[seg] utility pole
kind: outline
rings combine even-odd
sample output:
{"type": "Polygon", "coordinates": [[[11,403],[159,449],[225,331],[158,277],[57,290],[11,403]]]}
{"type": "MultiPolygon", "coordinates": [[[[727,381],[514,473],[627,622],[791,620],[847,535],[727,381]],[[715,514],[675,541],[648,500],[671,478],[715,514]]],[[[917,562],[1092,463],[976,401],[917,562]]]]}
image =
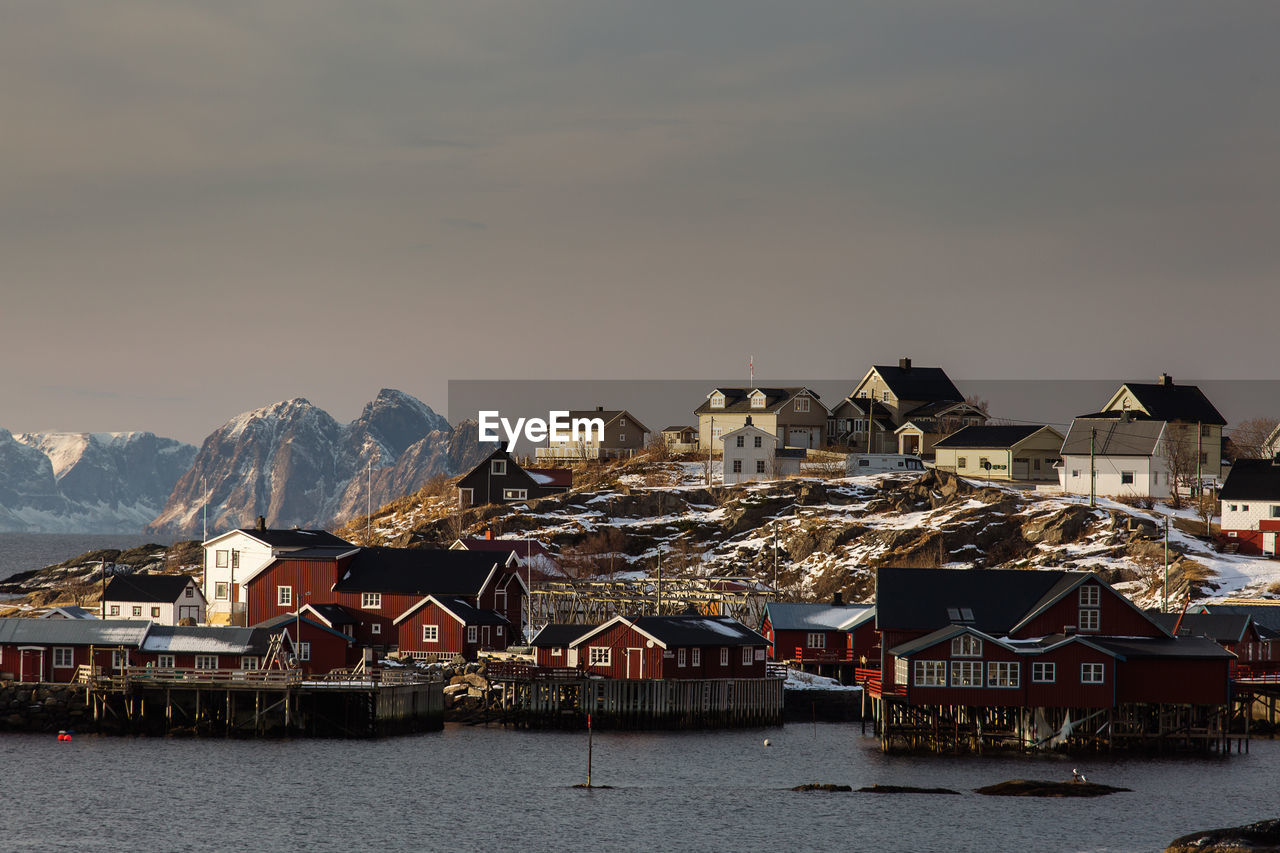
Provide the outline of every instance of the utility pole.
{"type": "Polygon", "coordinates": [[[874,420],[874,391],[868,398],[869,404],[867,414],[868,418],[867,425],[867,452],[869,455],[872,451],[872,435],[874,420]]]}
{"type": "Polygon", "coordinates": [[[1096,505],[1095,480],[1096,482],[1095,455],[1096,428],[1090,428],[1090,498],[1089,505],[1093,509],[1096,505]]]}
{"type": "Polygon", "coordinates": [[[777,529],[778,521],[775,519],[773,526],[773,588],[776,600],[778,592],[777,561],[778,554],[777,537],[777,529]]]}
{"type": "Polygon", "coordinates": [[[714,437],[714,417],[712,416],[709,423],[708,446],[707,479],[707,487],[713,486],[713,459],[714,437]]]}
{"type": "Polygon", "coordinates": [[[1164,521],[1164,568],[1163,591],[1163,605],[1162,612],[1168,612],[1168,580],[1169,558],[1169,526],[1170,518],[1168,514],[1165,514],[1164,521]]]}

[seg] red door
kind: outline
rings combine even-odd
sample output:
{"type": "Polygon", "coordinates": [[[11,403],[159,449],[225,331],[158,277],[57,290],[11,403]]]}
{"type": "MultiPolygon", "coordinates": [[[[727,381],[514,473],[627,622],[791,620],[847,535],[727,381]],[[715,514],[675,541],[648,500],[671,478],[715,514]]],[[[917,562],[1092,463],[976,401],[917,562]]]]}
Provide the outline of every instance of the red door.
{"type": "Polygon", "coordinates": [[[20,649],[19,681],[26,682],[38,682],[43,680],[44,666],[44,649],[20,649]]]}

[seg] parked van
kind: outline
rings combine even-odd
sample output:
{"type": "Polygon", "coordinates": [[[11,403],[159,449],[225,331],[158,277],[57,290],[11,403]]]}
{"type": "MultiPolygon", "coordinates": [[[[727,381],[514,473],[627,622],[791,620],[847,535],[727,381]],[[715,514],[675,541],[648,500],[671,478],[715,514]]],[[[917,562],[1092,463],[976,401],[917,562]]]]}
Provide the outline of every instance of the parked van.
{"type": "Polygon", "coordinates": [[[855,453],[848,456],[846,460],[846,471],[848,476],[894,472],[925,471],[925,466],[923,460],[919,456],[899,454],[887,454],[855,453]]]}

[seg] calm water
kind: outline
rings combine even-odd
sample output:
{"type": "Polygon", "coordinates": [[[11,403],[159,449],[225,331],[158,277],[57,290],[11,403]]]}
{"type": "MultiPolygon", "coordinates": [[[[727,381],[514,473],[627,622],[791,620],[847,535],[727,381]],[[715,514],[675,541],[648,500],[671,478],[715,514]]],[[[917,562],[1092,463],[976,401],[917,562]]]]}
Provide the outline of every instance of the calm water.
{"type": "Polygon", "coordinates": [[[54,534],[0,533],[0,580],[20,572],[62,562],[92,550],[114,548],[123,550],[147,543],[147,539],[141,534],[54,534]]]}
{"type": "Polygon", "coordinates": [[[768,730],[702,733],[596,734],[593,783],[616,786],[613,790],[577,791],[570,786],[585,780],[585,733],[522,732],[449,725],[444,732],[371,742],[171,740],[79,736],[69,745],[49,736],[0,735],[6,814],[2,846],[9,850],[559,850],[822,851],[1012,851],[1157,851],[1184,833],[1280,815],[1276,784],[1280,742],[1256,742],[1250,755],[1208,759],[984,759],[887,757],[850,725],[808,724],[768,730]],[[1078,765],[1094,780],[1135,790],[1089,801],[982,797],[970,789],[1011,778],[1067,779],[1078,765]],[[962,791],[961,796],[794,793],[785,789],[805,782],[946,786],[962,791]]]}

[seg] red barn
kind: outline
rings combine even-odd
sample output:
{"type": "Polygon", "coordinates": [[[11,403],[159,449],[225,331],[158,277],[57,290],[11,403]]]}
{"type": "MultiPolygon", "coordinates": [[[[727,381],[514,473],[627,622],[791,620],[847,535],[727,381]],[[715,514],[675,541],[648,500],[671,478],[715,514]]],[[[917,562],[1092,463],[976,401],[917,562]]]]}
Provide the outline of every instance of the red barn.
{"type": "Polygon", "coordinates": [[[395,619],[399,653],[425,660],[449,659],[459,654],[469,660],[475,660],[479,651],[506,649],[511,639],[511,623],[506,617],[492,609],[486,610],[474,607],[461,597],[449,596],[427,596],[395,619]]]}
{"type": "Polygon", "coordinates": [[[580,636],[569,645],[577,656],[577,666],[587,672],[622,679],[678,679],[763,678],[766,673],[767,639],[728,616],[677,615],[672,616],[644,616],[634,620],[618,616],[580,636]]]}

